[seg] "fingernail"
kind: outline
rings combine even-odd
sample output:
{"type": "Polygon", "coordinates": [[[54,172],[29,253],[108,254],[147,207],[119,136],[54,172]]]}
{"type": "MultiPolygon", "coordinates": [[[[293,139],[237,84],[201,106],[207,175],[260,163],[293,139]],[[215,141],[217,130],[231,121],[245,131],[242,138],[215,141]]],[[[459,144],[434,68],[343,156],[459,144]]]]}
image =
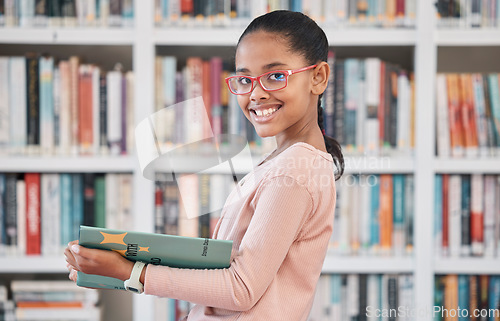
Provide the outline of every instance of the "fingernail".
{"type": "Polygon", "coordinates": [[[79,253],[80,249],[78,245],[73,245],[72,244],[71,249],[74,253],[79,253]]]}

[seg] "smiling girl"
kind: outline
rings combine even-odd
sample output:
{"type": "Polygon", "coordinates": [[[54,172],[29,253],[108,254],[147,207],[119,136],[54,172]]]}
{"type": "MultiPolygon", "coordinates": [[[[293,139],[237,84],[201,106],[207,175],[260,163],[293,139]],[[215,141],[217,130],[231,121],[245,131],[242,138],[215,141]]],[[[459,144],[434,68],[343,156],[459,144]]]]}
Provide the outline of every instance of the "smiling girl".
{"type": "MultiPolygon", "coordinates": [[[[327,86],[330,70],[327,60],[328,42],[324,33],[313,20],[299,12],[275,11],[254,19],[239,39],[235,56],[236,74],[226,79],[230,91],[236,95],[241,109],[261,137],[275,137],[277,146],[240,184],[229,196],[213,235],[217,239],[234,240],[230,267],[226,269],[208,270],[179,269],[162,266],[146,265],[139,274],[146,294],[185,300],[196,304],[184,320],[252,320],[303,321],[307,320],[332,231],[336,198],[335,179],[342,175],[344,162],[340,148],[335,140],[324,135],[321,97],[327,86]]],[[[71,280],[76,280],[76,271],[114,277],[127,281],[135,264],[114,252],[83,248],[73,241],[65,251],[71,280]]]]}

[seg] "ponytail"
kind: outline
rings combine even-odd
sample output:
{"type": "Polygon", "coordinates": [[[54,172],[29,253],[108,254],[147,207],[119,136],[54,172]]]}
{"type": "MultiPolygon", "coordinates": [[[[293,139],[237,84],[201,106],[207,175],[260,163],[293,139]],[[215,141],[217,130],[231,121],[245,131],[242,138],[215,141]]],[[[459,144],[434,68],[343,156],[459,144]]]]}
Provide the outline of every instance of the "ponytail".
{"type": "Polygon", "coordinates": [[[324,127],[323,109],[321,105],[321,100],[322,95],[320,95],[318,99],[317,111],[318,117],[318,124],[322,132],[327,152],[331,154],[333,158],[334,163],[337,169],[335,173],[335,179],[337,180],[343,175],[344,171],[344,160],[340,145],[335,139],[331,137],[326,135],[324,127]]]}

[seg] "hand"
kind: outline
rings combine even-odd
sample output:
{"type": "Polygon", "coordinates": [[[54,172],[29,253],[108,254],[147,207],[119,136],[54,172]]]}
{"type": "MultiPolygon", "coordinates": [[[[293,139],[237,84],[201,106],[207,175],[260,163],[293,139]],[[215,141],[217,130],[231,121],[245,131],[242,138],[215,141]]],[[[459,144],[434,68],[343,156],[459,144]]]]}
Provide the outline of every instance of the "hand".
{"type": "Polygon", "coordinates": [[[93,249],[86,248],[78,245],[78,241],[71,241],[64,251],[67,263],[67,267],[69,271],[69,279],[76,281],[78,271],[90,274],[113,277],[119,279],[124,280],[128,279],[131,273],[134,263],[128,260],[118,253],[113,251],[93,249]]]}

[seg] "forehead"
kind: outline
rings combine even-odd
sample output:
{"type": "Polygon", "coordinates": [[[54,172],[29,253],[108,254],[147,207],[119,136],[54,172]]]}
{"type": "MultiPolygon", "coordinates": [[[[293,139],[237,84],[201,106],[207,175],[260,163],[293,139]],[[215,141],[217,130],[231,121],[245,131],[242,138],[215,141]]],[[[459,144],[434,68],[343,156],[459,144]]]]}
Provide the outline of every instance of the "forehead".
{"type": "Polygon", "coordinates": [[[244,68],[253,71],[263,71],[260,69],[269,64],[279,62],[289,66],[300,67],[305,63],[302,55],[290,51],[288,40],[279,34],[262,31],[258,31],[248,34],[243,38],[238,46],[235,57],[236,70],[244,68]]]}

